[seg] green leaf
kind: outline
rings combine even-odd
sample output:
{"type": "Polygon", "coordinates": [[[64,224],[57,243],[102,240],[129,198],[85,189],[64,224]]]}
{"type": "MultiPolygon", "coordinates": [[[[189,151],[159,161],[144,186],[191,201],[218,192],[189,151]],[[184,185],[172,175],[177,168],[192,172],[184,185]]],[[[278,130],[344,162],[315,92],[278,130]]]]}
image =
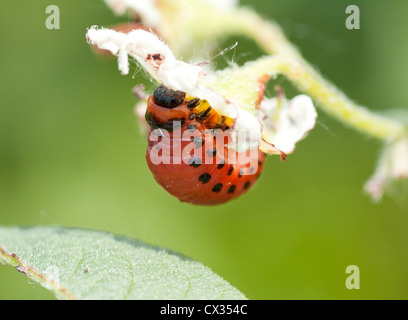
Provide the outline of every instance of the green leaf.
{"type": "Polygon", "coordinates": [[[58,298],[67,299],[194,299],[246,299],[244,295],[219,276],[214,273],[207,267],[200,263],[168,250],[144,244],[133,239],[111,234],[106,232],[58,227],[30,227],[26,228],[12,227],[0,227],[0,262],[10,265],[55,293],[58,298]]]}

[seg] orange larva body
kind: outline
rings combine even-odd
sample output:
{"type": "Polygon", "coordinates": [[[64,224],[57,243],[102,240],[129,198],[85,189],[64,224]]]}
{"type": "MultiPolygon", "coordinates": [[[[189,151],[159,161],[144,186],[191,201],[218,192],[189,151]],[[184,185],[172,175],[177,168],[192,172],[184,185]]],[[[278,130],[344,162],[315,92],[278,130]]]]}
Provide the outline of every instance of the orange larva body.
{"type": "Polygon", "coordinates": [[[228,127],[228,120],[220,116],[213,110],[200,110],[197,99],[186,99],[182,92],[176,92],[160,86],[149,99],[146,114],[146,118],[151,127],[148,137],[148,145],[146,153],[146,161],[156,181],[167,191],[181,201],[199,205],[214,205],[223,203],[238,197],[246,192],[254,185],[262,171],[265,158],[265,154],[258,150],[245,153],[247,161],[243,164],[239,161],[231,161],[231,159],[238,159],[240,155],[234,150],[229,148],[218,140],[216,133],[223,133],[228,127]],[[219,129],[213,134],[208,134],[207,129],[219,129]],[[157,163],[166,155],[167,163],[157,163]],[[168,142],[169,149],[162,148],[164,142],[168,142]],[[175,121],[179,124],[173,129],[173,125],[175,121]],[[162,134],[166,128],[166,133],[162,134]]]}

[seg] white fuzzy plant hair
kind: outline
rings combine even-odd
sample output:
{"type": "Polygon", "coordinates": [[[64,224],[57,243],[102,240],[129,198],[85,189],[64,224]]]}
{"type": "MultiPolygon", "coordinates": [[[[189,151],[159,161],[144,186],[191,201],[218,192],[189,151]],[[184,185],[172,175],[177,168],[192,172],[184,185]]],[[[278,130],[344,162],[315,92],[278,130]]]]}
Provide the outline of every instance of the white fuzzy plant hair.
{"type": "Polygon", "coordinates": [[[94,26],[88,29],[86,37],[89,43],[103,49],[108,50],[118,58],[118,68],[123,75],[129,74],[129,56],[135,59],[140,65],[154,80],[174,90],[179,90],[185,92],[191,96],[207,100],[211,107],[221,115],[234,119],[234,136],[237,152],[258,148],[268,153],[279,154],[287,154],[293,152],[296,142],[303,138],[307,132],[314,127],[317,115],[311,99],[305,95],[301,95],[289,101],[282,97],[269,99],[264,98],[257,113],[249,112],[207,84],[218,75],[210,69],[204,70],[200,64],[192,64],[176,59],[169,47],[152,32],[141,30],[134,30],[126,34],[112,30],[94,26]],[[245,133],[247,139],[238,139],[240,131],[245,133]]]}

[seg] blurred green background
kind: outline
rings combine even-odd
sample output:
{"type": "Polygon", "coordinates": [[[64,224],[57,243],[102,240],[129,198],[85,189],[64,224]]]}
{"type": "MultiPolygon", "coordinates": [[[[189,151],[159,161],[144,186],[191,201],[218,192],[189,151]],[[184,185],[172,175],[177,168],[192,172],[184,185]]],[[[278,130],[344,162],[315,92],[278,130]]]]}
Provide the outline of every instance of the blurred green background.
{"type": "MultiPolygon", "coordinates": [[[[387,198],[375,205],[362,191],[363,184],[374,171],[381,144],[349,129],[319,112],[318,125],[283,164],[276,156],[268,159],[263,175],[255,187],[246,195],[225,205],[214,207],[198,207],[181,203],[161,189],[151,176],[144,159],[146,143],[133,112],[136,101],[132,94],[133,86],[143,81],[150,89],[152,85],[140,75],[120,76],[115,60],[94,56],[85,39],[86,28],[95,25],[107,26],[128,20],[114,16],[101,0],[73,1],[1,1],[0,3],[0,225],[62,225],[110,231],[174,250],[204,263],[252,299],[408,299],[408,220],[407,209],[387,198]],[[45,28],[46,6],[57,4],[61,12],[61,30],[49,30],[45,28]],[[359,265],[361,274],[361,290],[347,290],[345,269],[348,265],[359,265]]],[[[400,0],[385,1],[257,0],[241,2],[251,6],[266,17],[277,21],[310,62],[354,100],[375,110],[408,106],[406,75],[408,71],[408,2],[400,0]],[[345,8],[351,4],[359,5],[361,13],[361,30],[347,30],[345,8]]],[[[0,266],[0,299],[54,299],[53,295],[12,268],[0,266]]],[[[255,57],[260,53],[251,41],[239,38],[239,46],[224,57],[241,62],[255,57]]],[[[290,93],[296,93],[284,79],[277,80],[290,93]]],[[[232,37],[219,45],[226,48],[237,40],[232,37]]],[[[222,56],[216,63],[225,63],[222,56]]]]}

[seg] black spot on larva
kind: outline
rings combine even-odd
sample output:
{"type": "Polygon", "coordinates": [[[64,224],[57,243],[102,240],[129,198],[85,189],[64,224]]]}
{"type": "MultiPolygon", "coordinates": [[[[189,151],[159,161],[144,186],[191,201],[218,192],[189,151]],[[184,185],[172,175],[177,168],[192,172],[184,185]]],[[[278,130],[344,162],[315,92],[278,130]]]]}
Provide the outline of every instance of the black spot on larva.
{"type": "Polygon", "coordinates": [[[188,164],[194,167],[195,168],[199,167],[202,163],[201,159],[197,157],[192,157],[194,158],[189,159],[188,164]]]}
{"type": "MultiPolygon", "coordinates": [[[[212,129],[210,131],[213,137],[216,138],[218,134],[222,134],[225,130],[221,128],[217,127],[218,126],[217,124],[215,125],[208,124],[206,125],[212,129]]],[[[225,140],[226,136],[223,136],[225,137],[220,139],[224,139],[227,144],[226,138],[225,140]]]]}
{"type": "Polygon", "coordinates": [[[204,121],[209,117],[212,107],[210,107],[204,111],[199,113],[197,116],[197,120],[200,122],[204,121]]]}
{"type": "Polygon", "coordinates": [[[249,181],[245,183],[244,188],[245,189],[246,189],[250,186],[250,182],[249,181]]]}
{"type": "Polygon", "coordinates": [[[201,175],[200,176],[198,180],[204,184],[208,183],[210,181],[211,177],[211,175],[207,173],[205,173],[201,175]]]}
{"type": "Polygon", "coordinates": [[[147,111],[147,109],[145,113],[145,118],[146,122],[150,125],[150,121],[151,123],[150,119],[150,115],[147,111]]]}
{"type": "Polygon", "coordinates": [[[213,157],[216,156],[217,152],[217,150],[218,149],[215,148],[207,150],[207,154],[209,157],[213,157]]]}
{"type": "Polygon", "coordinates": [[[242,177],[244,173],[244,169],[242,167],[239,171],[238,177],[241,178],[242,177]]]}
{"type": "Polygon", "coordinates": [[[156,104],[157,104],[162,107],[166,108],[170,108],[170,109],[178,106],[182,104],[184,101],[186,93],[181,91],[176,91],[169,88],[168,88],[162,84],[158,87],[157,87],[153,94],[153,98],[156,104]]]}
{"type": "Polygon", "coordinates": [[[236,190],[236,186],[234,185],[233,185],[228,189],[228,193],[232,193],[236,190]]]}
{"type": "Polygon", "coordinates": [[[197,149],[201,148],[204,144],[204,139],[203,141],[202,137],[192,137],[191,140],[195,145],[196,149],[197,149]]]}
{"type": "Polygon", "coordinates": [[[220,192],[223,187],[223,184],[221,183],[219,183],[215,185],[212,190],[214,192],[220,192]]]}
{"type": "Polygon", "coordinates": [[[262,166],[263,164],[263,162],[259,160],[258,163],[259,166],[262,166]]]}
{"type": "Polygon", "coordinates": [[[216,125],[216,128],[218,128],[224,131],[228,129],[229,129],[229,125],[228,127],[226,123],[225,124],[226,118],[227,117],[223,116],[221,118],[221,123],[216,125]]]}
{"type": "Polygon", "coordinates": [[[194,98],[196,99],[193,99],[187,102],[187,107],[191,110],[195,108],[200,102],[200,99],[198,98],[194,98]]]}
{"type": "Polygon", "coordinates": [[[225,160],[223,158],[220,163],[217,165],[217,169],[222,169],[223,168],[225,164],[225,160]]]}
{"type": "Polygon", "coordinates": [[[191,123],[187,125],[186,128],[187,129],[193,132],[197,129],[196,125],[192,123],[191,123]]]}
{"type": "Polygon", "coordinates": [[[230,128],[224,123],[220,123],[222,124],[217,124],[213,127],[217,130],[221,130],[224,131],[230,128]]]}
{"type": "Polygon", "coordinates": [[[232,165],[231,165],[227,173],[227,175],[231,175],[232,174],[234,170],[234,166],[232,165]]]}
{"type": "Polygon", "coordinates": [[[177,119],[179,118],[170,119],[166,121],[159,121],[155,118],[154,114],[150,114],[148,124],[153,128],[158,129],[156,128],[164,129],[170,132],[174,130],[177,130],[184,126],[185,122],[185,119],[181,118],[177,119]]]}

